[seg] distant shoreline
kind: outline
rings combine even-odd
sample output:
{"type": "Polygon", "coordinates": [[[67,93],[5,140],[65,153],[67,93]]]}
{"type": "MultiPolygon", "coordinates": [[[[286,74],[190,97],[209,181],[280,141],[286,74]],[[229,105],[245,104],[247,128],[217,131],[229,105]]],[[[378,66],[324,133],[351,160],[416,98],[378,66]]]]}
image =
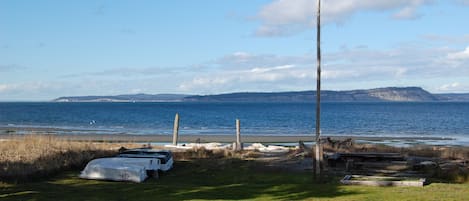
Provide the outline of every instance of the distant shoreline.
{"type": "MultiPolygon", "coordinates": [[[[51,102],[293,102],[297,103],[314,102],[316,94],[315,91],[289,91],[285,92],[242,92],[207,95],[162,94],[131,94],[103,96],[68,96],[56,98],[51,102]]],[[[412,102],[469,102],[469,94],[433,94],[419,87],[384,87],[386,88],[364,89],[341,91],[323,90],[321,93],[322,101],[325,102],[412,102]]]]}

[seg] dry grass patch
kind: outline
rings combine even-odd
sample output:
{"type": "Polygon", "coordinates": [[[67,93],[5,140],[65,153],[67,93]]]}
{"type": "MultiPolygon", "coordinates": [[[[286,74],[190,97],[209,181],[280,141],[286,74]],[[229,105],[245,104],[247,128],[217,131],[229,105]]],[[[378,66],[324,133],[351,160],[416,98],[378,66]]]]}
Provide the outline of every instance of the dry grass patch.
{"type": "Polygon", "coordinates": [[[0,179],[2,180],[18,182],[27,181],[56,173],[60,171],[71,169],[82,168],[86,163],[92,159],[116,154],[120,144],[106,143],[81,142],[61,140],[51,135],[25,135],[10,140],[0,141],[0,179]]]}

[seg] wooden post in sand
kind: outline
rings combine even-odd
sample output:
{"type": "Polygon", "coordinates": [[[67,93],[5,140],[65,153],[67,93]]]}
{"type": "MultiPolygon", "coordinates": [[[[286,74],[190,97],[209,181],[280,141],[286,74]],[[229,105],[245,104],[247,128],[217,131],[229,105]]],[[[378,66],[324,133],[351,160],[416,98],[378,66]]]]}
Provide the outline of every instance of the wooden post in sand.
{"type": "Polygon", "coordinates": [[[320,23],[320,16],[321,0],[317,0],[317,79],[316,102],[316,142],[314,154],[313,153],[314,159],[314,167],[313,167],[316,178],[320,176],[321,174],[321,168],[323,161],[322,149],[320,135],[320,106],[321,98],[320,100],[321,88],[321,59],[320,36],[320,23]]]}
{"type": "Polygon", "coordinates": [[[180,114],[176,113],[174,122],[173,135],[173,145],[175,145],[176,147],[178,139],[179,123],[179,115],[180,114]]]}
{"type": "Polygon", "coordinates": [[[240,132],[240,120],[238,119],[236,119],[236,150],[242,150],[242,146],[240,136],[241,135],[240,132]]]}

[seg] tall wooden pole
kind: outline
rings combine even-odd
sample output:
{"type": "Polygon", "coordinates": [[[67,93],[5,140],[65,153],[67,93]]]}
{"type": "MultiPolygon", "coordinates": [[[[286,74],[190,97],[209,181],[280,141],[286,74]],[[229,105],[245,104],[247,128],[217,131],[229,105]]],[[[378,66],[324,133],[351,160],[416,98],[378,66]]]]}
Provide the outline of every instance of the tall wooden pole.
{"type": "Polygon", "coordinates": [[[320,149],[321,148],[320,137],[320,110],[321,78],[321,58],[320,37],[320,29],[321,25],[320,20],[320,14],[321,0],[317,0],[317,79],[316,100],[316,135],[315,156],[315,164],[314,168],[315,172],[315,175],[318,176],[321,174],[321,169],[322,157],[320,149]]]}

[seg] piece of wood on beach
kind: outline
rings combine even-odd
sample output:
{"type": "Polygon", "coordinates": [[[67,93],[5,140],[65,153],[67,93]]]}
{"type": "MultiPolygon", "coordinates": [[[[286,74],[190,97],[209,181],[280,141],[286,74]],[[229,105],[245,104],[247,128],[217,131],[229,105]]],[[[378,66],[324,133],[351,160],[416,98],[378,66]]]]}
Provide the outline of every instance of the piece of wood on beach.
{"type": "Polygon", "coordinates": [[[173,145],[177,145],[178,140],[179,124],[179,115],[180,114],[176,113],[174,122],[173,133],[173,145]]]}
{"type": "Polygon", "coordinates": [[[238,150],[238,151],[243,149],[241,141],[241,134],[240,129],[241,131],[240,120],[238,119],[236,119],[236,150],[238,150]]]}
{"type": "Polygon", "coordinates": [[[398,177],[393,177],[375,176],[353,175],[347,175],[342,179],[340,181],[341,183],[347,185],[356,185],[379,186],[404,186],[423,187],[426,183],[426,179],[424,178],[420,178],[398,177]]]}
{"type": "Polygon", "coordinates": [[[398,160],[402,161],[405,160],[404,156],[403,156],[399,153],[389,153],[369,152],[356,152],[354,153],[335,153],[338,155],[334,157],[337,158],[341,158],[345,160],[348,159],[359,159],[368,160],[372,159],[377,160],[398,160]]]}

